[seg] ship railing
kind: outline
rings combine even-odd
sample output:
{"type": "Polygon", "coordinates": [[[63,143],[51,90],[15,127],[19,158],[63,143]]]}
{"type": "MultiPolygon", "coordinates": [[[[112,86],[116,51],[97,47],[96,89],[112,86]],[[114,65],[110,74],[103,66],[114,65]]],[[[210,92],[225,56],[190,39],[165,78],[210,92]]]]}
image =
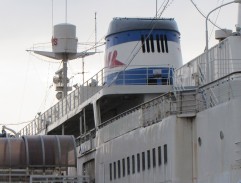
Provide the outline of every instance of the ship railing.
{"type": "Polygon", "coordinates": [[[20,183],[18,182],[25,183],[45,183],[49,182],[62,183],[88,183],[90,182],[90,178],[87,176],[79,176],[63,175],[59,174],[62,172],[54,172],[47,169],[44,171],[40,171],[37,169],[33,170],[27,169],[0,169],[0,182],[11,183],[15,183],[13,182],[20,183]]]}
{"type": "Polygon", "coordinates": [[[240,97],[241,97],[241,71],[237,71],[229,74],[209,83],[200,87],[199,87],[197,95],[197,110],[200,111],[207,109],[214,106],[228,101],[235,98],[240,97]],[[214,94],[216,98],[216,102],[215,103],[211,100],[213,100],[213,94],[214,94]]]}
{"type": "Polygon", "coordinates": [[[102,128],[107,125],[121,118],[123,118],[123,117],[128,115],[138,110],[140,110],[142,105],[137,105],[139,106],[136,106],[122,113],[117,115],[118,116],[113,117],[110,119],[101,123],[101,124],[97,127],[102,128]]]}
{"type": "Polygon", "coordinates": [[[57,176],[53,175],[32,175],[31,174],[29,183],[41,183],[39,182],[43,183],[47,182],[70,183],[90,183],[90,178],[86,176],[63,176],[55,175],[57,176]]]}
{"type": "Polygon", "coordinates": [[[148,66],[148,67],[141,65],[129,66],[127,70],[120,69],[118,72],[122,72],[114,83],[106,83],[107,77],[111,71],[109,68],[104,68],[95,75],[88,80],[82,85],[77,86],[77,88],[69,94],[69,95],[58,102],[52,107],[43,113],[36,116],[37,117],[20,131],[20,135],[34,135],[42,133],[46,133],[46,130],[48,126],[56,122],[71,112],[75,112],[82,103],[87,100],[102,89],[104,87],[112,85],[110,84],[127,85],[139,85],[161,85],[163,84],[168,85],[172,84],[172,80],[173,68],[169,65],[161,65],[156,68],[166,68],[167,74],[166,72],[163,80],[161,77],[161,75],[155,74],[150,75],[150,68],[154,68],[154,66],[148,66]],[[137,73],[128,71],[133,68],[141,67],[145,74],[146,73],[144,78],[137,73]],[[153,83],[148,82],[150,76],[152,76],[151,80],[155,79],[157,80],[153,83]],[[134,80],[130,76],[131,74],[136,79],[134,80]]]}
{"type": "Polygon", "coordinates": [[[96,129],[94,128],[92,129],[84,134],[83,134],[76,138],[76,146],[78,147],[79,146],[83,143],[89,140],[91,140],[95,138],[96,134],[96,129]]]}
{"type": "Polygon", "coordinates": [[[130,109],[104,122],[99,125],[99,128],[103,128],[105,126],[118,120],[119,119],[129,115],[137,111],[141,114],[141,118],[139,118],[141,126],[145,127],[154,124],[171,115],[181,114],[194,113],[196,112],[196,97],[195,99],[196,90],[190,90],[190,92],[183,94],[182,92],[179,92],[177,97],[171,92],[162,95],[151,100],[147,102],[130,109]],[[186,97],[183,97],[184,94],[186,97]]]}
{"type": "Polygon", "coordinates": [[[193,86],[200,86],[216,80],[225,76],[229,75],[229,74],[234,72],[241,71],[241,59],[224,59],[210,58],[209,65],[209,78],[207,78],[207,64],[205,60],[205,55],[201,55],[188,63],[179,68],[179,69],[175,70],[174,77],[174,86],[176,87],[183,88],[193,86]]]}
{"type": "Polygon", "coordinates": [[[231,87],[230,82],[235,81],[241,82],[241,71],[235,72],[221,78],[206,85],[204,85],[198,88],[187,90],[179,91],[176,96],[172,93],[167,93],[135,107],[128,110],[100,124],[98,128],[102,128],[107,125],[119,119],[129,115],[134,112],[138,111],[141,115],[142,126],[148,126],[155,123],[160,121],[165,118],[171,115],[183,115],[194,114],[199,111],[201,111],[213,106],[213,104],[217,105],[218,104],[230,100],[235,97],[240,97],[241,95],[240,90],[241,92],[241,84],[237,85],[237,83],[233,83],[231,87]],[[211,96],[213,92],[217,98],[218,103],[213,102],[211,96]],[[209,92],[209,97],[203,98],[204,92],[206,96],[209,92]],[[219,90],[225,86],[226,90],[219,90]]]}

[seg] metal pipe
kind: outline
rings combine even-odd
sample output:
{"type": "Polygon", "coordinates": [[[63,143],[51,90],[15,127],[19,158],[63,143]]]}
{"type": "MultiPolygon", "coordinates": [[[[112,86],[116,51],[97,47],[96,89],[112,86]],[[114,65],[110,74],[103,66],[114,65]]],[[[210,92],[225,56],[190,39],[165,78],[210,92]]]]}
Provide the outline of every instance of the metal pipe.
{"type": "Polygon", "coordinates": [[[208,20],[210,19],[208,19],[211,13],[212,13],[218,9],[224,6],[234,3],[241,3],[241,0],[234,0],[234,1],[226,3],[217,7],[208,13],[208,15],[207,15],[205,23],[206,27],[206,46],[205,50],[206,56],[206,63],[207,63],[206,67],[207,75],[206,73],[207,77],[207,82],[210,82],[211,81],[210,76],[210,67],[209,60],[208,51],[209,47],[208,42],[208,20]]]}

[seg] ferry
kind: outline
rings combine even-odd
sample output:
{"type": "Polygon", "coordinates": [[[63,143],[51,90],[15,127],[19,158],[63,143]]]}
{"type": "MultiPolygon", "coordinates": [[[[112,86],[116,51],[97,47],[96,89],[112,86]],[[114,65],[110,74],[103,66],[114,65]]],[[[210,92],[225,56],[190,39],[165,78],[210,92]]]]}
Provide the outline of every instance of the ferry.
{"type": "MultiPolygon", "coordinates": [[[[105,67],[87,81],[71,92],[68,85],[67,70],[66,64],[69,60],[87,56],[93,54],[86,52],[78,53],[76,49],[77,41],[74,24],[59,24],[54,27],[54,34],[52,40],[53,52],[33,51],[36,53],[63,61],[63,68],[56,72],[55,82],[59,101],[45,112],[41,114],[30,123],[17,133],[21,138],[0,138],[0,145],[5,144],[0,152],[4,149],[10,152],[10,157],[19,158],[19,153],[27,159],[24,166],[19,162],[9,162],[4,166],[0,162],[0,178],[6,182],[74,182],[109,183],[241,183],[241,69],[241,27],[237,24],[235,32],[228,30],[217,30],[215,36],[218,41],[216,45],[209,49],[207,45],[205,52],[183,65],[180,43],[180,34],[176,21],[171,18],[114,18],[110,23],[105,40],[105,67]],[[9,151],[15,142],[22,145],[17,147],[18,151],[9,151]],[[60,145],[65,143],[69,144],[68,148],[60,145]],[[65,163],[60,163],[64,156],[65,163]],[[18,178],[21,172],[22,178],[18,178]]],[[[4,160],[3,153],[0,153],[0,159],[4,160]]]]}

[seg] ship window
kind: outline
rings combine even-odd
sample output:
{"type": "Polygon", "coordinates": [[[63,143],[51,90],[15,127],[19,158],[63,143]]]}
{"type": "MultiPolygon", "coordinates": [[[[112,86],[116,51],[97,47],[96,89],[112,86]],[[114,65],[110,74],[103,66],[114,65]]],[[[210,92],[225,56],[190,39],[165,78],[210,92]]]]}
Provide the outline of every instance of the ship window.
{"type": "Polygon", "coordinates": [[[137,157],[137,172],[140,172],[140,154],[138,152],[137,157]]]}
{"type": "Polygon", "coordinates": [[[114,179],[116,179],[116,162],[114,162],[114,179]]]}
{"type": "Polygon", "coordinates": [[[122,169],[123,177],[125,177],[125,159],[122,159],[122,169]]]}
{"type": "Polygon", "coordinates": [[[117,165],[118,171],[117,169],[118,173],[118,178],[122,177],[121,176],[121,172],[120,161],[119,159],[117,163],[118,167],[117,165]]]}
{"type": "Polygon", "coordinates": [[[150,151],[151,150],[147,150],[147,166],[149,170],[151,166],[151,164],[150,151]]]}
{"type": "Polygon", "coordinates": [[[165,34],[164,38],[165,42],[165,47],[167,54],[168,52],[168,47],[167,36],[165,34]]]}
{"type": "Polygon", "coordinates": [[[164,147],[164,164],[167,164],[168,159],[167,154],[167,144],[165,144],[164,147]]]}
{"type": "Polygon", "coordinates": [[[110,181],[112,181],[112,164],[110,162],[109,166],[110,172],[110,181]]]}
{"type": "Polygon", "coordinates": [[[153,148],[152,151],[153,163],[153,167],[157,166],[156,165],[156,159],[155,148],[153,148]]]}
{"type": "Polygon", "coordinates": [[[144,172],[145,168],[145,152],[142,152],[142,169],[144,172]]]}
{"type": "Polygon", "coordinates": [[[131,158],[127,157],[127,174],[130,175],[130,159],[131,158]]]}
{"type": "Polygon", "coordinates": [[[160,166],[162,163],[162,159],[161,150],[161,146],[159,146],[158,149],[158,165],[160,166]]]}
{"type": "Polygon", "coordinates": [[[132,155],[132,172],[134,175],[135,171],[135,157],[136,156],[132,155]]]}
{"type": "Polygon", "coordinates": [[[154,52],[155,51],[154,46],[154,44],[153,35],[150,35],[151,47],[151,51],[154,52]]]}
{"type": "Polygon", "coordinates": [[[161,45],[161,49],[163,54],[165,52],[164,47],[164,40],[163,35],[160,35],[161,45]]]}
{"type": "Polygon", "coordinates": [[[145,43],[145,39],[143,35],[141,35],[142,48],[142,52],[145,53],[146,52],[145,43]]]}
{"type": "Polygon", "coordinates": [[[159,35],[156,35],[156,40],[157,46],[157,50],[160,54],[160,43],[159,40],[160,42],[159,35]]]}
{"type": "Polygon", "coordinates": [[[146,39],[146,43],[147,51],[149,54],[150,50],[150,47],[149,38],[147,34],[145,37],[146,39]]]}

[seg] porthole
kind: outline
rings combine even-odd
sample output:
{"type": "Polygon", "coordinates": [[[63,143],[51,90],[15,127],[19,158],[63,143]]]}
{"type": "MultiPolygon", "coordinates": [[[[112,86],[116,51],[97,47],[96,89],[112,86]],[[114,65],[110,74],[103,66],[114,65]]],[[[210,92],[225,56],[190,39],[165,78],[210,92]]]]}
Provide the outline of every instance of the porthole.
{"type": "Polygon", "coordinates": [[[224,135],[222,131],[220,131],[220,139],[223,140],[224,139],[224,135]]]}
{"type": "Polygon", "coordinates": [[[201,146],[202,145],[202,141],[200,137],[198,139],[198,145],[201,146]]]}

